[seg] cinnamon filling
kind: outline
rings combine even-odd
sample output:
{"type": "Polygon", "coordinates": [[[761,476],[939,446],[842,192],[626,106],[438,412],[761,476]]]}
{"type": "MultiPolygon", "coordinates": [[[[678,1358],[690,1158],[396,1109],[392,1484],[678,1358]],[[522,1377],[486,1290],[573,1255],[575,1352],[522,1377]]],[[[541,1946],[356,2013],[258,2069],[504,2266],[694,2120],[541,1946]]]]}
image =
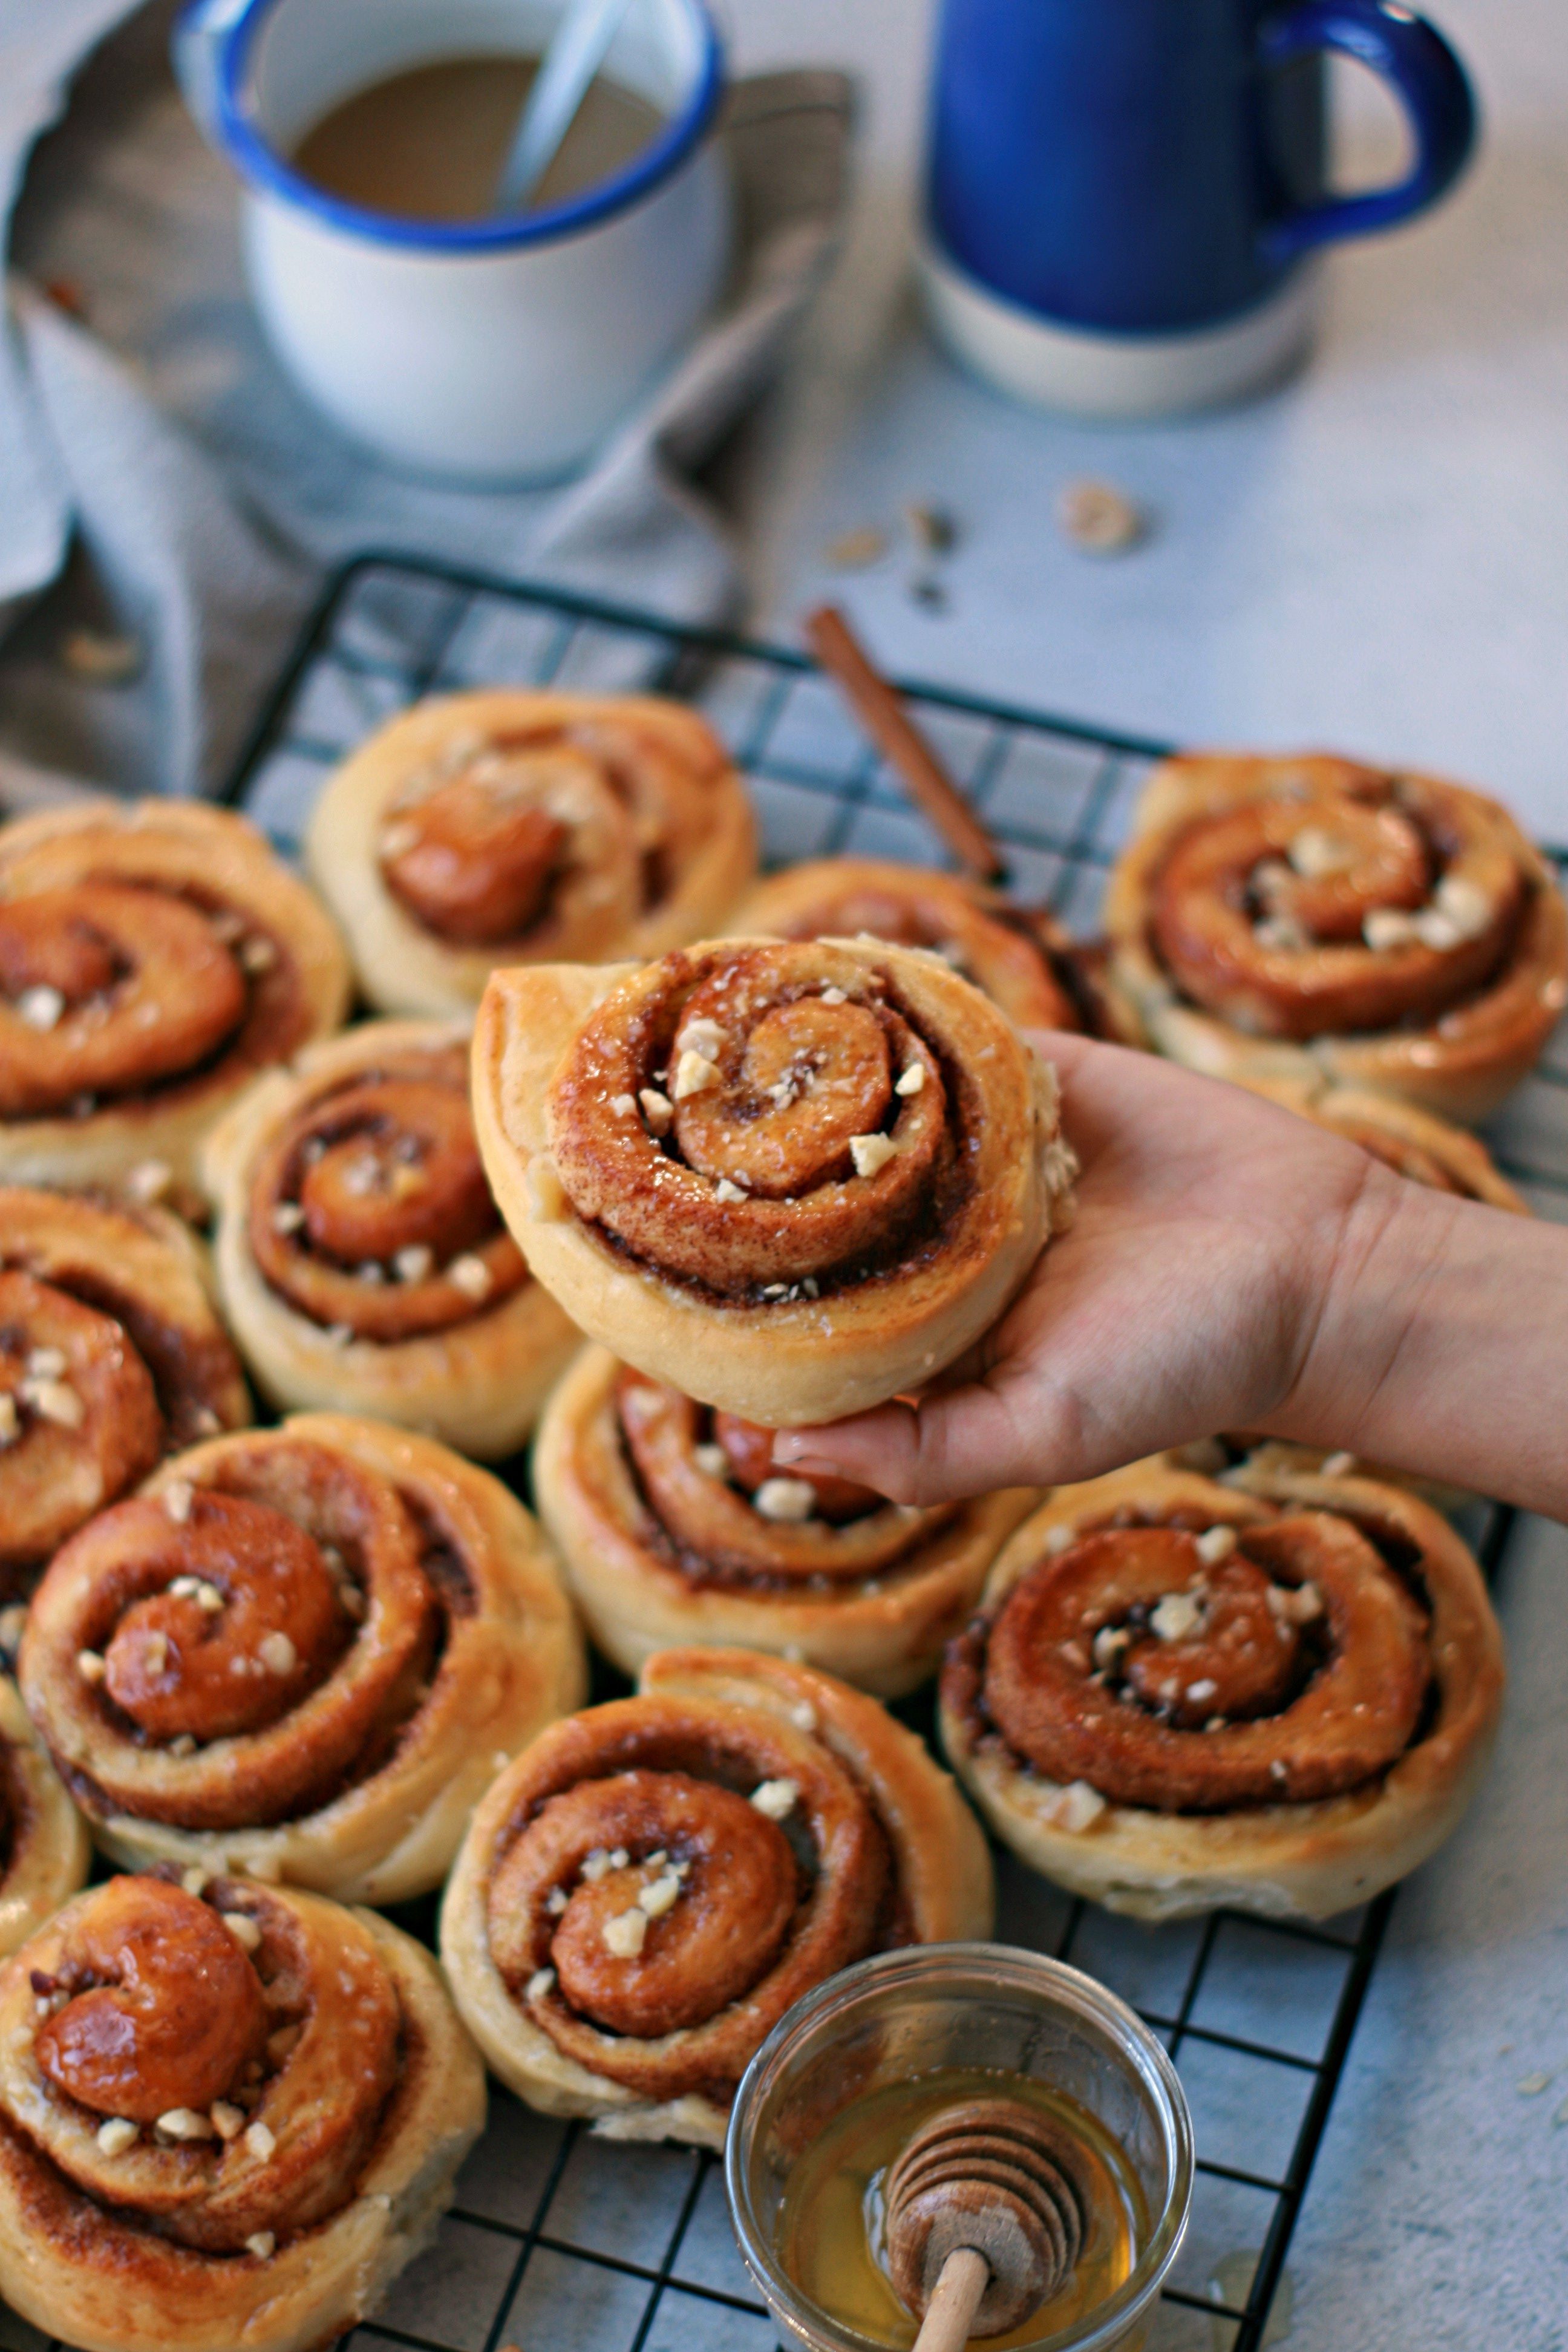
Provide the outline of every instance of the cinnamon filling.
{"type": "Polygon", "coordinates": [[[612,996],[583,1029],[551,1094],[552,1135],[560,1178],[574,1209],[643,1261],[723,1297],[815,1296],[814,1285],[872,1274],[931,1240],[963,1191],[969,1111],[963,1087],[897,998],[887,975],[825,944],[752,947],[664,960],[656,993],[629,1020],[612,996]]]}
{"type": "Polygon", "coordinates": [[[1110,1801],[1174,1813],[1332,1798],[1364,1786],[1390,1769],[1417,1736],[1428,1684],[1426,1612],[1372,1542],[1349,1519],[1309,1510],[1202,1536],[1173,1525],[1117,1526],[1080,1534],[1068,1549],[1029,1568],[990,1620],[979,1618],[950,1653],[943,1678],[943,1700],[1050,1780],[1087,1783],[1110,1801]]]}
{"type": "Polygon", "coordinates": [[[380,1769],[430,1689],[452,1617],[472,1604],[446,1533],[425,1525],[388,1481],[360,1464],[300,1439],[271,1438],[217,1462],[207,1485],[175,1480],[158,1494],[130,1498],[100,1515],[57,1553],[36,1603],[35,1683],[44,1682],[62,1770],[110,1809],[197,1831],[260,1826],[309,1813],[380,1769]]]}
{"type": "Polygon", "coordinates": [[[626,1367],[617,1378],[615,1400],[620,1432],[651,1522],[647,1539],[692,1584],[739,1585],[786,1590],[838,1585],[894,1571],[953,1511],[908,1512],[849,1480],[780,1473],[772,1463],[773,1431],[707,1408],[626,1367]]]}
{"type": "Polygon", "coordinates": [[[782,924],[768,919],[767,927],[792,940],[862,937],[934,951],[987,994],[1020,1026],[1074,1030],[1082,1026],[1078,1008],[1054,971],[1045,946],[1028,932],[1026,919],[944,875],[923,876],[916,870],[885,876],[873,867],[853,866],[837,887],[825,872],[821,893],[809,905],[795,908],[782,924]]]}
{"type": "Polygon", "coordinates": [[[155,1465],[165,1447],[165,1423],[152,1375],[119,1322],[27,1273],[0,1271],[0,1571],[11,1573],[38,1565],[95,1513],[138,1484],[155,1465]]]}
{"type": "Polygon", "coordinates": [[[163,1873],[112,1880],[75,1905],[63,1927],[34,1940],[48,1964],[30,1971],[40,2020],[33,2042],[40,2077],[58,2097],[28,2119],[29,2135],[67,2177],[105,2206],[141,2219],[162,2234],[203,2252],[240,2254],[326,2218],[350,2201],[399,2074],[400,2003],[369,1933],[350,1913],[301,1907],[249,1882],[212,1879],[198,1895],[163,1873]]]}
{"type": "Polygon", "coordinates": [[[456,948],[510,948],[536,958],[587,957],[665,898],[704,841],[716,766],[699,765],[630,708],[614,719],[580,719],[486,738],[456,731],[443,753],[388,802],[379,841],[380,872],[390,893],[421,926],[456,948]]]}
{"type": "Polygon", "coordinates": [[[871,1949],[891,1910],[892,1868],[887,1838],[863,1790],[828,1748],[751,1709],[654,1695],[595,1708],[553,1727],[531,1749],[508,1829],[500,1843],[488,1899],[490,1953],[513,1998],[562,2053],[643,2096],[663,2099],[695,2092],[725,2102],[770,2026],[804,1990],[871,1949]]]}
{"type": "Polygon", "coordinates": [[[0,901],[0,1118],[85,1116],[98,1106],[195,1080],[234,1052],[258,1062],[286,1055],[303,1033],[304,1009],[293,964],[280,943],[236,909],[202,904],[195,887],[185,893],[152,883],[85,880],[0,901]]]}
{"type": "Polygon", "coordinates": [[[1150,919],[1152,942],[1185,996],[1249,1033],[1297,1039],[1426,1025],[1488,986],[1511,951],[1530,888],[1511,843],[1487,803],[1426,780],[1393,777],[1344,763],[1333,781],[1321,775],[1290,791],[1194,821],[1177,836],[1154,882],[1150,919]]]}
{"type": "Polygon", "coordinates": [[[527,1280],[526,1262],[500,1220],[482,1169],[468,1102],[465,1054],[456,1046],[405,1057],[342,1084],[302,1106],[268,1146],[252,1181],[247,1227],[252,1254],[270,1286],[317,1324],[384,1345],[437,1332],[498,1307],[527,1280]]]}

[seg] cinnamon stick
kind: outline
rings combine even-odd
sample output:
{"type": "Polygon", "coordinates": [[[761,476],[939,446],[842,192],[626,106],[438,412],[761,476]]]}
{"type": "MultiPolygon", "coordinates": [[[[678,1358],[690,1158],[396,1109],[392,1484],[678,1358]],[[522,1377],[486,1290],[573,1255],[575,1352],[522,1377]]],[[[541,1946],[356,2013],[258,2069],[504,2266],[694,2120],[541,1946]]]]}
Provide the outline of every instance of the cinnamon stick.
{"type": "Polygon", "coordinates": [[[827,604],[810,612],[804,625],[807,644],[825,671],[834,677],[866,730],[900,779],[914,802],[927,814],[963,866],[979,880],[994,880],[1005,873],[1005,861],[996,844],[910,715],[896,689],[877,669],[840,609],[827,604]]]}

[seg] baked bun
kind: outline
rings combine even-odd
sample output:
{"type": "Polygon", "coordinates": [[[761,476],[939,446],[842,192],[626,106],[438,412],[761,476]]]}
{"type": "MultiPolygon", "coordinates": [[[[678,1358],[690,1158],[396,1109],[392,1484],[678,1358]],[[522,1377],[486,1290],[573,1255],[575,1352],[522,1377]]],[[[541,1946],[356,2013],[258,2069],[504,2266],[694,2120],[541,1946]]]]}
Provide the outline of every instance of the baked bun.
{"type": "Polygon", "coordinates": [[[95,1518],[57,1554],[33,1601],[18,1667],[24,1698],[58,1766],[107,1853],[123,1863],[237,1869],[353,1899],[398,1902],[440,1885],[477,1799],[502,1763],[584,1695],[582,1643],[552,1559],[531,1517],[500,1482],[432,1440],[371,1422],[322,1414],[206,1444],[168,1463],[145,1489],[95,1518]]]}
{"type": "Polygon", "coordinates": [[[0,1971],[0,2294],[42,2333],[92,2352],[315,2352],[361,2320],[431,2235],[486,2113],[483,2070],[427,1952],[384,1919],[306,1894],[200,1874],[113,1878],[70,1901],[0,1971]]]}
{"type": "Polygon", "coordinates": [[[580,1327],[641,1370],[689,1396],[769,1426],[824,1421],[881,1402],[931,1378],[981,1335],[1006,1305],[1063,1213],[1074,1163],[1060,1133],[1056,1078],[991,1003],[931,953],[862,941],[731,941],[708,942],[642,968],[524,967],[493,976],[475,1034],[473,1099],[481,1147],[496,1197],[532,1269],[580,1327]]]}
{"type": "Polygon", "coordinates": [[[326,911],[244,818],[211,805],[163,800],[129,803],[103,800],[35,813],[0,827],[0,1178],[17,1183],[111,1186],[136,1171],[155,1171],[178,1190],[195,1182],[200,1143],[217,1117],[260,1067],[286,1060],[343,1020],[351,982],[346,954],[326,911]]]}
{"type": "Polygon", "coordinates": [[[1245,1494],[1156,1459],[1059,1492],[1019,1529],[993,1570],[980,1614],[951,1647],[941,1681],[942,1733],[951,1759],[997,1834],[1043,1875],[1114,1909],[1157,1919],[1226,1906],[1278,1916],[1321,1917],[1364,1901],[1426,1860],[1456,1826],[1490,1753],[1504,1682],[1500,1639],[1476,1562],[1451,1528],[1414,1496],[1371,1479],[1256,1471],[1245,1494]]]}
{"type": "Polygon", "coordinates": [[[165,1454],[250,1421],[250,1402],[239,1362],[211,1303],[201,1247],[175,1217],[156,1208],[28,1187],[0,1185],[0,1588],[15,1592],[86,1519],[137,1485],[165,1454]]]}
{"type": "Polygon", "coordinates": [[[381,728],[331,775],[314,808],[305,845],[309,869],[347,933],[363,992],[379,1011],[437,1015],[470,1013],[496,964],[654,956],[714,928],[755,874],[755,826],[745,788],[721,743],[694,710],[662,698],[492,690],[427,698],[381,728]]]}
{"type": "Polygon", "coordinates": [[[548,1403],[532,1458],[536,1501],[595,1643],[618,1665],[635,1676],[652,1653],[682,1643],[721,1643],[802,1659],[884,1699],[905,1696],[934,1672],[946,1640],[964,1623],[1002,1542],[1037,1497],[1029,1488],[926,1509],[896,1506],[847,1480],[778,1474],[772,1465],[773,1432],[701,1406],[594,1347],[584,1349],[548,1403]]]}
{"type": "Polygon", "coordinates": [[[736,936],[768,936],[786,939],[862,938],[934,951],[997,1004],[1018,1027],[1077,1030],[1089,1025],[1075,991],[1069,943],[1048,913],[1015,907],[994,891],[954,875],[889,861],[831,857],[789,866],[762,881],[731,914],[729,927],[736,936]]]}
{"type": "Polygon", "coordinates": [[[309,1050],[292,1070],[269,1073],[240,1100],[210,1139],[205,1166],[219,1213],[215,1259],[225,1310],[261,1389],[278,1407],[351,1410],[421,1429],[479,1459],[502,1459],[525,1443],[550,1388],[581,1343],[580,1334],[530,1273],[492,1201],[479,1152],[468,1100],[468,1024],[384,1021],[367,1023],[309,1050]]]}
{"type": "Polygon", "coordinates": [[[1141,1015],[1151,1045],[1193,1067],[1236,1079],[1276,1078],[1314,1088],[1325,1081],[1388,1095],[1469,1126],[1485,1118],[1533,1066],[1568,998],[1568,913],[1551,869],[1500,804],[1469,789],[1428,776],[1388,773],[1322,754],[1288,759],[1206,754],[1167,761],[1151,776],[1104,905],[1116,979],[1141,1015]]]}
{"type": "Polygon", "coordinates": [[[65,1790],[8,1675],[0,1675],[0,1958],[7,1957],[40,1928],[87,1880],[91,1848],[86,1826],[65,1790]]]}
{"type": "Polygon", "coordinates": [[[747,2063],[792,2001],[842,1967],[891,1946],[985,1937],[994,1904],[990,1859],[975,1819],[919,1740],[869,1698],[812,1669],[734,1650],[665,1651],[647,1663],[640,1696],[590,1709],[547,1731],[501,1775],[478,1808],[442,1906],[441,1952],[457,2003],[497,2074],[531,2105],[548,2113],[592,2117],[613,2137],[722,2145],[727,2108],[747,2063]]]}

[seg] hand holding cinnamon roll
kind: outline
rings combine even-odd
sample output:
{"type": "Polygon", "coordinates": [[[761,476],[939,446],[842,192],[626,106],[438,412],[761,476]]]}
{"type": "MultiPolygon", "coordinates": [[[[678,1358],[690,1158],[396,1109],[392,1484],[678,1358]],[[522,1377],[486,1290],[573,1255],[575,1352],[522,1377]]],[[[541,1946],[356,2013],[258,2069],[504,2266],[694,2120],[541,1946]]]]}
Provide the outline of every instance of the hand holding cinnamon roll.
{"type": "Polygon", "coordinates": [[[1152,777],[1105,902],[1116,972],[1158,1050],[1216,1076],[1335,1081],[1393,1096],[1469,1125],[1485,1118],[1531,1069],[1568,1000],[1568,913],[1551,869],[1501,806],[1475,791],[1424,775],[1391,774],[1324,755],[1270,759],[1211,754],[1168,761],[1152,777]]]}
{"type": "Polygon", "coordinates": [[[360,1411],[426,1430],[479,1459],[503,1459],[527,1439],[543,1399],[580,1343],[580,1334],[531,1274],[489,1195],[469,1111],[468,1024],[373,1021],[310,1050],[292,1070],[268,1074],[242,1098],[209,1141],[205,1167],[220,1213],[215,1259],[225,1307],[260,1385],[277,1406],[360,1411]]]}
{"type": "Polygon", "coordinates": [[[1247,1495],[1156,1460],[1060,1492],[1017,1531],[994,1569],[980,1613],[950,1650],[940,1689],[946,1751],[998,1835],[1047,1877],[1120,1910],[1162,1918],[1226,1904],[1279,1915],[1321,1916],[1363,1900],[1415,1868],[1447,1837],[1468,1802],[1489,1755],[1504,1684],[1500,1636],[1476,1563],[1455,1534],[1415,1496],[1373,1481],[1286,1471],[1252,1476],[1247,1495]]]}
{"type": "Polygon", "coordinates": [[[309,1895],[196,1872],[115,1878],[69,1902],[0,1972],[0,2294],[31,2324],[89,2352],[311,2352],[362,2319],[431,2233],[486,2112],[482,2068],[427,1953],[387,1921],[309,1895]]]}
{"type": "Polygon", "coordinates": [[[398,1901],[440,1884],[478,1795],[503,1762],[583,1694],[581,1642],[550,1556],[527,1512],[499,1482],[430,1440],[374,1423],[323,1413],[199,1446],[170,1462],[147,1488],[92,1519],[56,1555],[33,1601],[18,1667],[25,1700],[59,1769],[107,1850],[121,1862],[239,1868],[354,1899],[398,1901]]]}
{"type": "Polygon", "coordinates": [[[652,1653],[680,1643],[719,1643],[798,1658],[885,1698],[900,1697],[926,1680],[971,1608],[1000,1545],[1036,1498],[1028,1488],[923,1509],[896,1506],[854,1481],[781,1475],[772,1462],[773,1431],[705,1408],[593,1347],[584,1350],[546,1407],[532,1460],[537,1503],[596,1644],[623,1670],[637,1675],[652,1653]]]}
{"type": "Polygon", "coordinates": [[[0,1580],[11,1591],[91,1516],[138,1484],[164,1454],[250,1420],[249,1400],[237,1360],[211,1305],[198,1245],[177,1219],[155,1208],[25,1187],[0,1185],[0,1580]]]}
{"type": "Polygon", "coordinates": [[[641,1696],[590,1709],[547,1731],[500,1776],[476,1812],[443,1905],[441,1950],[458,2008],[496,2072],[528,2102],[551,2113],[592,2116],[614,2137],[722,2143],[726,2109],[748,2062],[786,2007],[827,1975],[880,1948],[988,1934],[993,1900],[989,1858],[973,1817],[917,1739],[872,1700],[813,1670],[731,1650],[671,1650],[647,1662],[641,1696]]]}
{"type": "Polygon", "coordinates": [[[200,1141],[224,1108],[262,1066],[287,1060],[312,1038],[338,1027],[346,1009],[350,978],[346,956],[325,910],[242,817],[202,803],[101,801],[19,817],[0,830],[0,1176],[17,1182],[112,1185],[149,1165],[180,1186],[194,1181],[200,1141]]]}
{"type": "Polygon", "coordinates": [[[744,787],[718,740],[695,711],[652,697],[602,698],[496,689],[423,701],[380,730],[330,777],[312,816],[306,847],[310,874],[345,929],[364,992],[382,1012],[459,1015],[479,1001],[490,969],[500,963],[657,955],[714,927],[755,872],[755,828],[744,787]]]}
{"type": "Polygon", "coordinates": [[[1055,1078],[994,1007],[933,955],[870,942],[716,941],[676,953],[647,968],[521,967],[492,978],[476,1032],[472,1096],[490,1184],[535,1273],[582,1328],[642,1370],[691,1396],[769,1426],[818,1420],[868,1406],[931,1378],[983,1332],[1005,1305],[1063,1213],[1073,1165],[1059,1129],[1055,1078]]]}

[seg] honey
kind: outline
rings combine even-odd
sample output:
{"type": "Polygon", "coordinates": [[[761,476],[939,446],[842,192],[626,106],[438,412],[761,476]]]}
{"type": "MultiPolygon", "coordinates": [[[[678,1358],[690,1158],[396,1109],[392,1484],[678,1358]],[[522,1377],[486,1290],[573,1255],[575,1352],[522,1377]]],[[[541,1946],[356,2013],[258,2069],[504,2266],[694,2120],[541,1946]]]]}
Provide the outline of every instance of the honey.
{"type": "Polygon", "coordinates": [[[979,2068],[946,2068],[885,2085],[849,2104],[830,2122],[789,2174],[781,2201],[776,2244],[779,2263],[799,2292],[840,2327],[899,2352],[913,2345],[919,2325],[895,2294],[886,2268],[882,2184],[889,2168],[915,2133],[936,2114],[963,2101],[1005,2095],[1039,2107],[1073,2137],[1079,2151],[1077,2176],[1085,2208],[1080,2258],[1068,2279],[1016,2329],[986,2341],[997,2352],[1030,2344],[1084,2321],[1121,2286],[1132,2271],[1150,2226],[1137,2174],[1114,2137],[1073,2097],[1029,2077],[979,2068]]]}

